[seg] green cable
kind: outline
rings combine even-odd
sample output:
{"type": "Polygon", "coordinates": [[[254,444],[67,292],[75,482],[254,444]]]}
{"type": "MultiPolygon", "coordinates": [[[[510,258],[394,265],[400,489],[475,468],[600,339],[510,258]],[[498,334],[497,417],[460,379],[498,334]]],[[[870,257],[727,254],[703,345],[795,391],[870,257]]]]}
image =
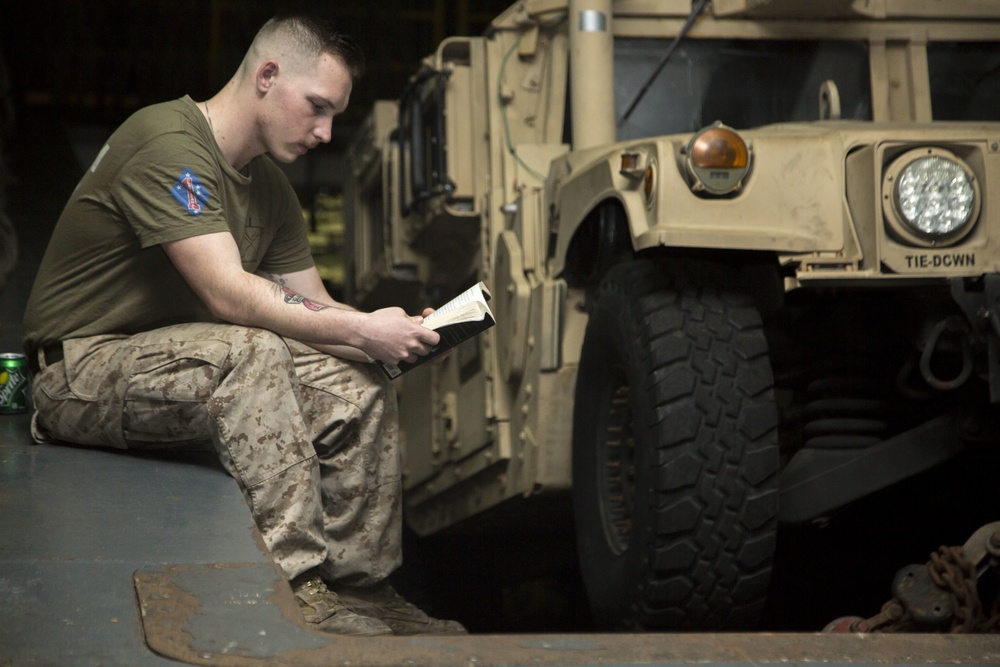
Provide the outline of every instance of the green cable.
{"type": "Polygon", "coordinates": [[[502,60],[498,74],[497,87],[498,102],[500,106],[503,123],[504,135],[508,151],[514,158],[518,164],[535,177],[544,182],[546,180],[546,176],[532,169],[517,153],[512,143],[510,133],[506,109],[506,105],[503,100],[502,89],[502,82],[507,63],[510,57],[520,44],[521,38],[520,32],[517,38],[511,48],[507,51],[502,60]]]}

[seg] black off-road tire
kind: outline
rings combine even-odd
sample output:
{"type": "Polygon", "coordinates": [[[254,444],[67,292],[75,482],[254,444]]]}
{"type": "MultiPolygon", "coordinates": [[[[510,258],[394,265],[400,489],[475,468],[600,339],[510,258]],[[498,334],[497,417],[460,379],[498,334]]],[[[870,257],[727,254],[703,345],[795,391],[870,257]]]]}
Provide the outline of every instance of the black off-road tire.
{"type": "Polygon", "coordinates": [[[776,535],[778,452],[777,415],[770,362],[759,310],[743,289],[739,270],[688,260],[636,260],[614,267],[602,281],[592,306],[579,368],[574,411],[573,462],[574,509],[582,574],[596,622],[607,629],[754,630],[762,612],[770,580],[776,535]]]}

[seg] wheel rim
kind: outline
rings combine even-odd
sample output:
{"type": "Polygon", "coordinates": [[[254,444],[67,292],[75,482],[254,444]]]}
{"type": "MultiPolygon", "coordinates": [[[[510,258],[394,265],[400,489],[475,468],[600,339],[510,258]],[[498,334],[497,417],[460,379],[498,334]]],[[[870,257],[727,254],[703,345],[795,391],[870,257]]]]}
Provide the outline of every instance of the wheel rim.
{"type": "Polygon", "coordinates": [[[617,369],[614,380],[610,385],[614,388],[606,406],[605,428],[598,442],[599,485],[600,513],[606,540],[611,551],[617,555],[623,554],[627,549],[632,532],[635,486],[635,450],[631,411],[629,401],[629,387],[621,369],[617,369]]]}

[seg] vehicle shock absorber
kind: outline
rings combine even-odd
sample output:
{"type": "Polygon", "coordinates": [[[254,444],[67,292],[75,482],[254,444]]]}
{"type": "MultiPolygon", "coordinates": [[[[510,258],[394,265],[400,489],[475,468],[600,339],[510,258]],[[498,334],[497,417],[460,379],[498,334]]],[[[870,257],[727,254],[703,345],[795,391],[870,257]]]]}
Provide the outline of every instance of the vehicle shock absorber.
{"type": "Polygon", "coordinates": [[[812,381],[806,389],[806,402],[803,412],[805,419],[803,434],[805,447],[830,448],[855,448],[866,447],[880,442],[885,436],[887,425],[886,416],[889,404],[880,395],[878,382],[872,379],[857,377],[833,377],[812,381]]]}

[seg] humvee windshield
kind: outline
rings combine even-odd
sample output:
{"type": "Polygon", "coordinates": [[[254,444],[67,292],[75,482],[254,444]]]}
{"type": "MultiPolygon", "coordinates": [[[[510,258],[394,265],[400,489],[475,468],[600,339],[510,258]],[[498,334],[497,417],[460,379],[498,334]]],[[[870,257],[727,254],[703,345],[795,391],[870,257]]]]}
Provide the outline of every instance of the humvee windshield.
{"type": "MultiPolygon", "coordinates": [[[[694,131],[719,120],[732,127],[742,129],[780,122],[811,121],[819,119],[819,90],[824,81],[833,80],[839,94],[842,120],[871,120],[871,92],[867,43],[835,41],[689,40],[681,42],[629,118],[622,118],[659,64],[668,44],[660,40],[618,38],[615,42],[615,104],[619,120],[618,140],[694,131]]],[[[928,58],[932,90],[932,107],[935,120],[1000,120],[1000,52],[993,43],[929,43],[928,58]]]]}
{"type": "Polygon", "coordinates": [[[935,120],[971,121],[975,120],[990,121],[1000,120],[1000,49],[996,43],[973,42],[969,43],[932,43],[928,45],[928,63],[931,89],[932,111],[935,120]]]}

